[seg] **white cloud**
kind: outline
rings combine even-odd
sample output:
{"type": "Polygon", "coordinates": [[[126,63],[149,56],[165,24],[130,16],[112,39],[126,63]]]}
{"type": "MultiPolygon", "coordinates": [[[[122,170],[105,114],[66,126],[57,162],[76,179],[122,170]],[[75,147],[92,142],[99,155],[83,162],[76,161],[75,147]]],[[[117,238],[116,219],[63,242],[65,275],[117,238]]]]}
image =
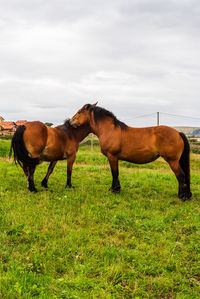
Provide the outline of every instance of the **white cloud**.
{"type": "Polygon", "coordinates": [[[159,111],[200,117],[199,85],[200,65],[199,55],[200,47],[200,21],[199,17],[200,3],[196,0],[172,0],[168,1],[148,0],[121,0],[113,1],[82,0],[55,1],[51,0],[19,1],[10,0],[1,2],[0,19],[0,83],[1,115],[10,120],[23,119],[50,121],[57,123],[70,116],[81,106],[88,102],[99,100],[99,104],[112,111],[120,118],[130,120],[135,115],[159,111]]]}

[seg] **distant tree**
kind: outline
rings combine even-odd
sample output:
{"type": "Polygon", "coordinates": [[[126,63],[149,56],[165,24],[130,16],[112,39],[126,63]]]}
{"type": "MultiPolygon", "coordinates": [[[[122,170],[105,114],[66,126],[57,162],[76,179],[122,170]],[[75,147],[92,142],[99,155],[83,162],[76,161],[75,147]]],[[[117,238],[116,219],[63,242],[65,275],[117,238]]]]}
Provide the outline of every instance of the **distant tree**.
{"type": "Polygon", "coordinates": [[[1,115],[0,118],[0,122],[3,122],[5,120],[1,115]]]}
{"type": "Polygon", "coordinates": [[[45,125],[50,127],[54,124],[53,123],[49,122],[46,122],[45,125]]]}

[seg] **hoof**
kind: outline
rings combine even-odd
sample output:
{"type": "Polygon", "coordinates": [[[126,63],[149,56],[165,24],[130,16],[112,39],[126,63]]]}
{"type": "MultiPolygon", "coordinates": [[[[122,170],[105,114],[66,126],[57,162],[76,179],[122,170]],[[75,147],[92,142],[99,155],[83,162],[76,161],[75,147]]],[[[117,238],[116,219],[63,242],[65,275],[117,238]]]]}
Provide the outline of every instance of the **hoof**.
{"type": "Polygon", "coordinates": [[[190,191],[186,193],[184,193],[179,195],[179,197],[183,202],[190,199],[192,197],[192,193],[190,191]]]}
{"type": "Polygon", "coordinates": [[[112,187],[108,190],[114,193],[120,193],[121,188],[119,187],[112,187]]]}
{"type": "Polygon", "coordinates": [[[35,188],[29,188],[29,191],[32,192],[37,193],[39,191],[35,188]]]}
{"type": "Polygon", "coordinates": [[[65,188],[69,188],[74,189],[76,188],[71,184],[68,185],[67,184],[65,188]]]}

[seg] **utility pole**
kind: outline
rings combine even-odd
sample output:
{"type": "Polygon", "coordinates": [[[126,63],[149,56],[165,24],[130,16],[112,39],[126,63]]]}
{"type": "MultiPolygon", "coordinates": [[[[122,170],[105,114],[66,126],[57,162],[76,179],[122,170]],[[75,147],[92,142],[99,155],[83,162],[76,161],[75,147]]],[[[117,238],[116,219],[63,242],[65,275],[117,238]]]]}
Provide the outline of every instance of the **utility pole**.
{"type": "Polygon", "coordinates": [[[91,149],[93,152],[93,132],[91,135],[91,149]]]}
{"type": "Polygon", "coordinates": [[[159,117],[159,112],[157,112],[157,126],[161,125],[160,124],[160,120],[159,119],[160,115],[159,117]]]}

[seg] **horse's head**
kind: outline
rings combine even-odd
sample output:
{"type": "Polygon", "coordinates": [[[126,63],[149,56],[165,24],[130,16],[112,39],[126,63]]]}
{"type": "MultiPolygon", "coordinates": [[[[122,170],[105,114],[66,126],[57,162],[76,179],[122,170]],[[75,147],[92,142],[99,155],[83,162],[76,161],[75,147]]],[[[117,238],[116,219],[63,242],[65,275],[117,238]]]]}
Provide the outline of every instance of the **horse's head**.
{"type": "Polygon", "coordinates": [[[87,104],[85,105],[80,109],[78,111],[69,121],[72,126],[75,127],[75,128],[87,123],[89,123],[90,119],[90,112],[92,108],[96,106],[98,102],[94,103],[96,104],[87,104]]]}

